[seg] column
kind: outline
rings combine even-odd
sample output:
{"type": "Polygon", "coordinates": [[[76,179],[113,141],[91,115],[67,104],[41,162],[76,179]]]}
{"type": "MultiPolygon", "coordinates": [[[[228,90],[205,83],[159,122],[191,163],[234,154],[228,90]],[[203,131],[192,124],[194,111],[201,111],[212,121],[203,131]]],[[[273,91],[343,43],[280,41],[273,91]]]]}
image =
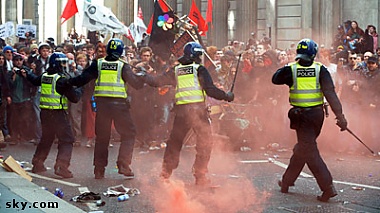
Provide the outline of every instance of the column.
{"type": "MultiPolygon", "coordinates": [[[[14,23],[14,27],[16,27],[17,21],[17,1],[13,0],[6,0],[5,3],[5,22],[9,22],[9,21],[14,23]]],[[[17,42],[18,42],[18,39],[14,36],[10,36],[12,37],[6,38],[6,43],[12,45],[17,42]]]]}
{"type": "Polygon", "coordinates": [[[35,19],[34,21],[35,15],[35,1],[25,0],[23,0],[23,18],[26,19],[32,19],[32,23],[35,24],[35,19]]]}
{"type": "MultiPolygon", "coordinates": [[[[67,31],[64,35],[66,36],[62,36],[62,32],[61,21],[60,15],[61,17],[65,4],[63,7],[62,4],[62,0],[58,0],[57,3],[57,18],[56,16],[57,23],[56,21],[57,29],[57,40],[55,41],[56,45],[60,44],[60,43],[64,42],[64,37],[67,36],[67,31]]],[[[47,26],[45,25],[45,27],[49,27],[47,26]]],[[[50,35],[47,36],[50,37],[50,35]]],[[[68,30],[63,30],[66,31],[68,30]]]]}
{"type": "Polygon", "coordinates": [[[312,16],[313,12],[312,5],[313,5],[312,0],[303,0],[301,3],[301,9],[302,13],[301,18],[301,24],[302,28],[301,33],[301,38],[312,38],[312,16]]]}
{"type": "Polygon", "coordinates": [[[236,32],[240,32],[235,34],[235,39],[242,41],[247,42],[250,37],[252,32],[256,32],[257,28],[256,24],[257,20],[257,1],[247,0],[238,0],[237,3],[237,9],[236,13],[237,17],[236,28],[236,32]]]}
{"type": "Polygon", "coordinates": [[[320,21],[320,38],[319,40],[320,44],[324,44],[327,49],[331,46],[333,37],[336,32],[336,26],[338,25],[334,25],[333,13],[334,11],[333,2],[329,0],[321,0],[321,4],[320,13],[321,16],[320,21]]]}
{"type": "Polygon", "coordinates": [[[15,23],[17,23],[17,1],[13,0],[6,0],[5,3],[5,22],[11,21],[15,23]]]}
{"type": "MultiPolygon", "coordinates": [[[[210,30],[213,30],[212,40],[213,40],[212,44],[220,48],[221,48],[227,45],[228,41],[228,0],[217,0],[218,2],[217,4],[213,4],[213,24],[214,28],[210,30]]],[[[216,2],[215,0],[214,3],[216,2]]]]}

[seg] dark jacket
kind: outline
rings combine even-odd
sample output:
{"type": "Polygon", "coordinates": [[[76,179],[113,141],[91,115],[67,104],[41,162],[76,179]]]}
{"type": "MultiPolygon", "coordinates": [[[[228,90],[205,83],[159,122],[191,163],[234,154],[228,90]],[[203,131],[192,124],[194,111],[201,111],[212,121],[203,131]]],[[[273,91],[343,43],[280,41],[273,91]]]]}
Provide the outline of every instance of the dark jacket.
{"type": "Polygon", "coordinates": [[[1,91],[0,98],[3,98],[10,97],[10,93],[9,80],[7,73],[8,72],[5,66],[0,66],[0,84],[1,88],[0,93],[1,91]]]}
{"type": "MultiPolygon", "coordinates": [[[[8,72],[9,77],[10,81],[9,80],[10,89],[10,93],[12,98],[12,102],[15,103],[19,103],[27,101],[29,101],[32,97],[35,86],[32,84],[19,74],[12,72],[8,72]],[[13,77],[15,77],[14,81],[13,77]]],[[[27,73],[31,70],[27,67],[22,65],[21,69],[24,69],[27,73]]]]}

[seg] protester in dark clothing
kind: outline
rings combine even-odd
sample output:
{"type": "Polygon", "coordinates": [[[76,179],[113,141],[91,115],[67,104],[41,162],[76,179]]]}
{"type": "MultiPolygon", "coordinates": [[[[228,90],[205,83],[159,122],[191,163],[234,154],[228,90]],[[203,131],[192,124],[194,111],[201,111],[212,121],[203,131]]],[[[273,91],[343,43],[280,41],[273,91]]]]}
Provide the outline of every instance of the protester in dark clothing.
{"type": "Polygon", "coordinates": [[[129,110],[130,106],[127,100],[127,92],[126,83],[137,89],[142,88],[143,82],[136,78],[129,65],[124,61],[120,60],[124,46],[123,42],[119,39],[113,38],[107,43],[107,57],[98,59],[82,72],[82,74],[69,80],[69,83],[76,86],[82,86],[96,78],[94,94],[96,101],[97,108],[95,124],[95,132],[96,136],[94,154],[94,169],[95,179],[100,179],[104,178],[105,168],[108,163],[108,147],[111,134],[111,127],[113,121],[117,132],[121,135],[121,142],[119,150],[119,154],[117,159],[118,173],[123,175],[130,179],[134,178],[134,174],[130,166],[132,162],[132,157],[135,140],[136,131],[129,110]]]}
{"type": "Polygon", "coordinates": [[[378,35],[376,31],[376,27],[372,25],[368,25],[365,31],[363,38],[363,53],[367,51],[369,51],[373,53],[375,53],[378,43],[378,35]]]}
{"type": "Polygon", "coordinates": [[[32,73],[27,73],[23,70],[23,75],[36,86],[41,86],[41,97],[40,102],[41,114],[42,135],[40,143],[38,145],[32,160],[33,167],[32,170],[33,173],[38,173],[46,171],[44,164],[55,138],[58,138],[58,151],[56,161],[54,166],[55,174],[64,178],[69,178],[73,177],[72,173],[68,168],[70,164],[72,154],[73,144],[75,140],[69,120],[67,111],[68,107],[68,101],[76,103],[80,98],[80,89],[75,89],[67,83],[67,78],[63,75],[68,69],[68,58],[62,53],[53,53],[49,59],[49,66],[46,73],[38,76],[32,73]]]}
{"type": "MultiPolygon", "coordinates": [[[[5,120],[6,112],[6,107],[8,103],[6,102],[10,101],[10,95],[9,82],[7,76],[7,72],[5,64],[5,57],[3,53],[0,53],[0,129],[2,129],[5,123],[6,119],[5,120]]],[[[6,147],[6,143],[2,142],[0,142],[0,149],[6,147]]],[[[5,139],[5,134],[4,137],[5,139]]]]}
{"type": "Polygon", "coordinates": [[[320,188],[323,192],[322,196],[318,196],[318,200],[326,202],[332,197],[338,195],[332,183],[332,177],[325,163],[321,157],[318,150],[316,139],[319,135],[324,121],[324,113],[323,109],[324,97],[327,99],[334,113],[337,117],[337,124],[342,131],[347,129],[347,122],[342,112],[342,106],[335,92],[332,79],[326,67],[318,62],[314,62],[314,58],[317,54],[318,48],[317,44],[313,41],[309,39],[302,39],[297,46],[297,51],[296,62],[292,63],[281,68],[273,75],[272,82],[278,85],[285,84],[289,86],[290,90],[290,103],[293,107],[288,114],[291,124],[291,128],[296,130],[298,142],[294,147],[292,156],[289,165],[284,174],[279,184],[283,193],[287,193],[289,186],[293,186],[296,180],[306,163],[315,177],[320,188]]]}
{"type": "Polygon", "coordinates": [[[11,102],[10,111],[11,114],[10,119],[10,125],[12,140],[11,144],[15,144],[21,141],[28,141],[34,143],[37,139],[37,131],[35,123],[37,119],[35,112],[34,114],[32,99],[33,93],[32,91],[36,88],[29,81],[22,76],[20,70],[23,69],[27,72],[31,71],[28,67],[23,65],[24,59],[22,55],[15,52],[12,59],[13,63],[13,67],[11,72],[9,72],[10,78],[10,87],[12,103],[11,102]]]}
{"type": "Polygon", "coordinates": [[[172,85],[176,88],[175,97],[175,103],[174,110],[175,114],[173,128],[170,135],[164,155],[161,177],[167,180],[171,175],[173,170],[178,168],[180,152],[183,144],[183,140],[190,129],[193,129],[197,137],[195,161],[193,165],[193,174],[196,179],[196,185],[202,185],[209,184],[210,180],[206,176],[208,164],[210,158],[213,142],[211,136],[211,128],[208,113],[205,102],[206,95],[219,100],[233,101],[235,95],[231,92],[226,93],[215,87],[209,73],[205,67],[200,64],[200,57],[203,52],[201,45],[195,42],[188,42],[184,48],[184,55],[179,60],[179,64],[174,69],[161,75],[155,77],[148,75],[141,74],[149,85],[156,87],[166,85],[172,85]]]}
{"type": "Polygon", "coordinates": [[[351,27],[346,34],[346,40],[347,38],[349,48],[356,53],[363,53],[363,38],[365,34],[363,30],[361,29],[356,21],[352,21],[351,23],[351,27]]]}
{"type": "Polygon", "coordinates": [[[368,71],[364,74],[363,85],[361,89],[361,97],[363,100],[362,108],[367,118],[365,123],[360,125],[364,125],[366,129],[370,130],[368,136],[369,146],[378,150],[380,147],[379,141],[380,137],[380,134],[378,130],[378,117],[380,110],[380,93],[379,95],[380,87],[380,73],[379,66],[378,57],[370,56],[367,61],[368,71]]]}

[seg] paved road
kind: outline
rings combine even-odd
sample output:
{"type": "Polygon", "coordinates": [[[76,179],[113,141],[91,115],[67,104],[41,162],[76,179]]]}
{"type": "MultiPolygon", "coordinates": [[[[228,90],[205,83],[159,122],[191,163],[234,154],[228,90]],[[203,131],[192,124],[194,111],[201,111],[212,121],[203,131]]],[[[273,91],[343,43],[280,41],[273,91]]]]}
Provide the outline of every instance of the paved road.
{"type": "MultiPolygon", "coordinates": [[[[380,158],[368,155],[351,155],[339,153],[322,153],[325,160],[333,175],[339,195],[326,203],[322,203],[316,200],[316,196],[321,193],[309,170],[306,167],[289,194],[281,194],[277,183],[286,168],[291,154],[290,149],[276,150],[255,149],[249,152],[229,152],[215,149],[210,164],[210,176],[214,185],[219,187],[205,189],[194,186],[194,180],[191,174],[191,166],[194,159],[194,148],[184,148],[182,154],[179,168],[175,171],[170,183],[164,183],[159,180],[158,176],[161,166],[163,151],[159,150],[142,153],[140,149],[135,149],[133,167],[137,177],[133,180],[127,180],[118,174],[115,166],[117,157],[118,143],[114,147],[110,148],[109,163],[106,172],[106,178],[102,180],[95,180],[93,174],[92,160],[93,156],[93,148],[75,147],[73,155],[71,169],[74,175],[73,179],[61,179],[50,169],[39,176],[33,175],[33,183],[47,188],[52,193],[56,187],[62,188],[65,194],[63,199],[87,212],[98,210],[106,212],[141,212],[148,213],[153,212],[168,213],[175,212],[196,213],[201,212],[214,213],[224,212],[228,213],[263,212],[269,213],[290,212],[380,212],[380,158]],[[102,193],[106,191],[108,187],[121,184],[126,187],[139,189],[141,194],[131,198],[124,202],[118,202],[117,198],[102,196],[102,200],[106,202],[105,206],[98,207],[93,203],[86,204],[69,201],[72,197],[87,189],[93,192],[102,193]]],[[[35,149],[34,144],[22,143],[15,146],[8,146],[6,150],[0,153],[5,157],[11,155],[17,160],[30,162],[35,149]]],[[[56,146],[53,146],[45,166],[52,168],[54,164],[56,153],[56,146]]]]}

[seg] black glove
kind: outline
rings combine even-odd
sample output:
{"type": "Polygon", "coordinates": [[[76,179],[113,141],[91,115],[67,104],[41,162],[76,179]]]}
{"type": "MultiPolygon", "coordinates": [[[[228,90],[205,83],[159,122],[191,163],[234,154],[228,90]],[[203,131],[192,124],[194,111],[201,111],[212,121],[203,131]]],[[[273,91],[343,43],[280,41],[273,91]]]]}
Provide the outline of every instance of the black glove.
{"type": "Polygon", "coordinates": [[[146,76],[147,73],[145,68],[141,66],[137,67],[136,66],[137,72],[134,74],[137,76],[142,77],[146,76]]]}
{"type": "Polygon", "coordinates": [[[234,99],[234,93],[229,91],[229,92],[226,93],[225,100],[229,102],[232,102],[234,99]]]}
{"type": "Polygon", "coordinates": [[[341,128],[340,131],[343,131],[347,130],[348,123],[343,114],[340,114],[342,115],[338,115],[336,118],[337,120],[336,125],[337,125],[341,128]]]}

